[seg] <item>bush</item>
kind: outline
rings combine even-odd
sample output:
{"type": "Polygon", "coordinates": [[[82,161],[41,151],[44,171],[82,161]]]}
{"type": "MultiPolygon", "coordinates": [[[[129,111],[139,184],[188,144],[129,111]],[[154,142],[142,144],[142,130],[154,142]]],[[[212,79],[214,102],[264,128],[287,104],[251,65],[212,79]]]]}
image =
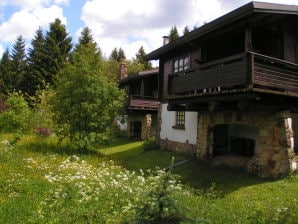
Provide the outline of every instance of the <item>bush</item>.
{"type": "Polygon", "coordinates": [[[170,168],[167,172],[163,170],[159,170],[154,174],[148,177],[146,181],[146,186],[148,186],[148,191],[141,189],[136,196],[138,199],[131,208],[130,208],[135,217],[125,223],[134,224],[161,224],[170,223],[174,224],[185,223],[193,223],[196,221],[189,219],[186,215],[185,208],[179,204],[178,195],[181,195],[183,191],[182,186],[178,180],[178,176],[171,173],[174,162],[174,157],[172,160],[170,168]]]}
{"type": "Polygon", "coordinates": [[[153,137],[150,138],[146,140],[145,141],[143,145],[144,151],[148,151],[157,149],[158,146],[155,138],[153,137]]]}
{"type": "Polygon", "coordinates": [[[0,126],[1,130],[7,132],[11,132],[16,131],[21,129],[24,130],[29,130],[31,122],[30,123],[31,111],[25,99],[22,94],[17,92],[14,92],[9,94],[7,98],[5,104],[7,105],[7,109],[4,112],[0,113],[0,126]]]}

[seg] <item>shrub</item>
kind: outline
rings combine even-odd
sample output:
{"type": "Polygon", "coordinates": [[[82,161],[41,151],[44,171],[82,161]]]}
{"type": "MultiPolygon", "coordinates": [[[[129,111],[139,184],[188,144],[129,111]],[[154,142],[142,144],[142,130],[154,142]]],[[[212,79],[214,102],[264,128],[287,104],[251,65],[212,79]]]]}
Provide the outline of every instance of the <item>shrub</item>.
{"type": "Polygon", "coordinates": [[[31,111],[25,99],[21,93],[17,92],[14,92],[9,94],[6,100],[7,109],[4,112],[0,113],[0,126],[1,130],[7,132],[11,132],[22,129],[23,130],[28,130],[30,126],[30,123],[31,111]]]}
{"type": "Polygon", "coordinates": [[[153,137],[150,138],[146,140],[145,141],[143,145],[144,151],[148,151],[152,150],[157,149],[158,146],[155,138],[153,137]]]}
{"type": "Polygon", "coordinates": [[[155,175],[149,176],[146,181],[146,186],[148,186],[148,192],[144,191],[144,189],[140,189],[140,196],[136,196],[136,198],[140,198],[136,201],[135,205],[130,208],[135,215],[132,219],[127,221],[127,223],[134,224],[157,224],[170,223],[174,224],[183,223],[194,223],[194,221],[186,217],[185,208],[180,205],[178,201],[177,193],[181,195],[183,191],[181,186],[178,180],[178,176],[171,173],[174,161],[173,157],[170,168],[167,172],[163,170],[158,170],[155,175]]]}

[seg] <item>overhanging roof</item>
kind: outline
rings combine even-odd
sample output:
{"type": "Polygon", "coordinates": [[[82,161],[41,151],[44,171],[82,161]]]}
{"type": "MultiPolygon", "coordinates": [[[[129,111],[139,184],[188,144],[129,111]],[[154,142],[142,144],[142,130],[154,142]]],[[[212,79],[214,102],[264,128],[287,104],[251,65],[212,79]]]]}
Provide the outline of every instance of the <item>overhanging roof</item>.
{"type": "Polygon", "coordinates": [[[249,16],[255,13],[261,13],[284,14],[289,14],[298,15],[298,5],[289,5],[269,3],[259,2],[251,2],[239,8],[238,8],[223,16],[210,22],[187,34],[181,37],[173,42],[163,46],[153,51],[145,56],[145,60],[154,60],[159,59],[161,55],[172,50],[173,49],[208,33],[219,28],[227,25],[231,23],[249,16]]]}
{"type": "Polygon", "coordinates": [[[129,82],[134,81],[141,79],[147,78],[148,77],[157,76],[159,71],[158,69],[152,69],[150,70],[142,71],[135,75],[131,76],[130,76],[119,81],[119,84],[122,85],[129,82]]]}

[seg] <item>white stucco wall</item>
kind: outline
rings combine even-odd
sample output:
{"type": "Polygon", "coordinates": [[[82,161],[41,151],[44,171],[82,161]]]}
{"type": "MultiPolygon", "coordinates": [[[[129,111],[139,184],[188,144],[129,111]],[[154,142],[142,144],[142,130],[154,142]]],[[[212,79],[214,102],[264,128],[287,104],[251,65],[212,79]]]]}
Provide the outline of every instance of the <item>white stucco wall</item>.
{"type": "Polygon", "coordinates": [[[168,104],[162,104],[161,107],[161,123],[160,138],[165,140],[166,139],[173,141],[184,143],[188,142],[190,144],[196,144],[197,140],[197,123],[198,123],[197,119],[198,115],[197,112],[185,112],[185,130],[175,129],[171,126],[175,126],[175,120],[176,112],[174,111],[168,111],[167,108],[168,104]]]}
{"type": "Polygon", "coordinates": [[[116,119],[117,127],[118,125],[121,131],[127,131],[127,116],[125,115],[124,117],[120,117],[120,116],[116,119]]]}

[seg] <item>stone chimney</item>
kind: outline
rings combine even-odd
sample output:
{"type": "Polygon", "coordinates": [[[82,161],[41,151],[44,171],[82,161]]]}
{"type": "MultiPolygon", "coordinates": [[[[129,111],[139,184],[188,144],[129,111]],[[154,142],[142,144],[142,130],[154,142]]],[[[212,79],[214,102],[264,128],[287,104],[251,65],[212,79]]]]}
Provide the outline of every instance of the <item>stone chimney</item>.
{"type": "Polygon", "coordinates": [[[162,37],[163,39],[163,46],[168,44],[170,40],[169,37],[170,36],[164,36],[162,37]]]}
{"type": "Polygon", "coordinates": [[[119,80],[121,80],[127,78],[128,76],[127,64],[125,62],[121,62],[120,67],[119,80]]]}

